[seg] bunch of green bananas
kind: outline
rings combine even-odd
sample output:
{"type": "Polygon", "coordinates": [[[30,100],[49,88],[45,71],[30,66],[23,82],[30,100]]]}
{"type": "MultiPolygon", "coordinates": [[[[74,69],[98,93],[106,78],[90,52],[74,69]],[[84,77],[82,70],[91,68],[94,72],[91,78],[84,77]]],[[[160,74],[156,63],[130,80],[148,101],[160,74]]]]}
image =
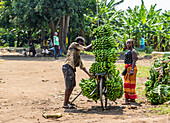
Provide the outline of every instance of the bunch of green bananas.
{"type": "Polygon", "coordinates": [[[103,36],[103,32],[105,36],[109,36],[113,34],[112,27],[111,29],[110,25],[104,24],[106,25],[102,25],[97,28],[96,27],[93,31],[93,35],[97,36],[98,37],[102,37],[103,36]]]}
{"type": "Polygon", "coordinates": [[[116,44],[114,40],[113,36],[108,36],[110,37],[103,36],[105,37],[96,38],[96,39],[92,41],[93,49],[95,50],[102,49],[100,50],[104,49],[113,48],[117,45],[116,44]]]}
{"type": "Polygon", "coordinates": [[[114,62],[115,63],[118,58],[117,55],[117,50],[114,48],[107,48],[109,49],[99,50],[94,50],[93,53],[95,56],[95,60],[98,62],[105,62],[103,61],[114,62]]]}
{"type": "Polygon", "coordinates": [[[112,101],[114,101],[118,98],[121,98],[123,94],[123,83],[122,79],[119,75],[119,70],[115,70],[113,75],[111,77],[110,76],[106,82],[105,80],[105,82],[107,89],[106,98],[112,101]]]}
{"type": "MultiPolygon", "coordinates": [[[[116,45],[116,43],[112,35],[113,34],[112,29],[109,25],[102,25],[95,29],[94,28],[93,34],[94,34],[96,39],[92,41],[93,48],[93,52],[95,56],[95,61],[97,61],[97,62],[92,64],[89,70],[89,72],[93,75],[101,73],[107,73],[108,77],[107,81],[105,82],[107,87],[106,98],[108,98],[110,100],[114,101],[118,98],[122,97],[123,93],[123,83],[121,78],[119,75],[119,71],[117,70],[116,69],[115,63],[118,58],[117,56],[118,56],[117,50],[115,49],[116,45]],[[104,33],[104,37],[103,38],[103,33],[104,33]]],[[[79,85],[80,85],[81,88],[84,96],[91,98],[95,101],[96,101],[99,99],[99,95],[98,91],[94,91],[96,92],[92,95],[90,95],[97,85],[95,81],[96,80],[91,78],[87,80],[82,79],[79,85]]]]}
{"type": "Polygon", "coordinates": [[[108,50],[104,49],[106,50],[94,50],[93,53],[94,54],[96,59],[94,59],[98,62],[102,62],[107,60],[108,52],[109,54],[108,50]]]}
{"type": "Polygon", "coordinates": [[[80,88],[81,86],[83,96],[85,96],[90,99],[94,99],[92,100],[97,101],[99,98],[100,97],[98,91],[96,91],[91,95],[90,95],[97,85],[95,81],[95,79],[86,79],[88,80],[82,79],[80,83],[79,84],[80,88]]]}
{"type": "Polygon", "coordinates": [[[89,71],[90,73],[94,75],[96,73],[105,73],[107,70],[107,62],[100,62],[96,63],[93,63],[90,68],[89,71]]]}

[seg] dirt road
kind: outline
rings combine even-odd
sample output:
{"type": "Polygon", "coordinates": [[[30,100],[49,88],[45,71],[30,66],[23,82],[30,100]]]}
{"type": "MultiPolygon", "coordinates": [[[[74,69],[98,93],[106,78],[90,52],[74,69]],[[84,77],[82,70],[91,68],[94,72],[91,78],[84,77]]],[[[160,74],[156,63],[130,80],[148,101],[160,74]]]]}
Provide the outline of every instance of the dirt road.
{"type": "MultiPolygon", "coordinates": [[[[61,68],[64,60],[64,58],[60,58],[60,60],[56,60],[49,58],[32,58],[28,57],[24,58],[20,57],[0,57],[0,123],[55,123],[56,121],[66,123],[75,123],[79,122],[84,123],[90,122],[125,123],[129,122],[130,123],[158,123],[166,123],[170,122],[170,117],[167,115],[148,115],[147,108],[152,106],[147,101],[139,104],[133,109],[129,106],[125,106],[120,104],[124,101],[124,98],[117,100],[118,104],[113,103],[115,102],[110,102],[110,110],[102,111],[100,107],[100,102],[96,103],[89,99],[83,96],[79,96],[75,103],[78,107],[75,109],[63,109],[64,89],[64,81],[62,72],[61,68]],[[41,116],[44,111],[49,114],[54,113],[62,113],[62,117],[57,119],[46,119],[41,116]]],[[[82,78],[89,78],[83,71],[78,68],[76,74],[77,85],[73,92],[72,99],[80,92],[80,88],[78,84],[82,78]]],[[[88,70],[91,64],[95,60],[91,57],[86,56],[82,58],[85,65],[88,70]]],[[[137,81],[143,83],[147,78],[137,78],[137,81]]],[[[150,63],[146,63],[147,66],[150,63]]]]}

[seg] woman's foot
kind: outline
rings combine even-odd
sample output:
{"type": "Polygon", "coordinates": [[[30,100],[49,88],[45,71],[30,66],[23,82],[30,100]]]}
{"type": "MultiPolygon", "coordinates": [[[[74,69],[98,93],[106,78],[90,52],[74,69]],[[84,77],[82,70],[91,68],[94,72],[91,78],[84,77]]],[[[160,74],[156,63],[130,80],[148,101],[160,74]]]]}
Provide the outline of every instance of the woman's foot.
{"type": "Polygon", "coordinates": [[[130,104],[129,99],[126,98],[125,101],[126,102],[121,105],[126,105],[130,104]]]}
{"type": "Polygon", "coordinates": [[[131,102],[135,102],[135,99],[130,99],[131,102]]]}

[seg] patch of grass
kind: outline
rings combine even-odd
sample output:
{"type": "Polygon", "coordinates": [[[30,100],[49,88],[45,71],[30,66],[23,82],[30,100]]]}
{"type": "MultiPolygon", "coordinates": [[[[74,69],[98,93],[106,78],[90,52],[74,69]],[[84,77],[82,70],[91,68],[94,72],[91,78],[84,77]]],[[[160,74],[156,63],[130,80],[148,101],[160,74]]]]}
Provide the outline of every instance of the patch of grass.
{"type": "Polygon", "coordinates": [[[164,114],[168,114],[170,117],[170,105],[161,105],[153,108],[149,108],[148,111],[153,114],[164,115],[164,114]]]}
{"type": "Polygon", "coordinates": [[[81,53],[81,54],[94,55],[93,52],[87,51],[83,51],[85,52],[80,51],[81,53]]]}
{"type": "Polygon", "coordinates": [[[52,94],[51,94],[48,95],[54,97],[56,96],[52,94]]]}
{"type": "Polygon", "coordinates": [[[0,62],[4,62],[6,60],[0,60],[0,62]]]}
{"type": "Polygon", "coordinates": [[[137,73],[137,77],[148,77],[149,76],[149,72],[151,68],[150,66],[137,65],[138,72],[137,73]]]}
{"type": "MultiPolygon", "coordinates": [[[[137,73],[137,77],[148,77],[149,75],[149,70],[152,68],[149,66],[137,65],[137,69],[138,69],[137,73]]],[[[117,68],[120,72],[121,73],[124,69],[124,64],[116,64],[116,70],[117,68]]]]}
{"type": "Polygon", "coordinates": [[[125,67],[124,68],[124,64],[116,64],[116,70],[117,68],[120,72],[121,74],[122,72],[123,71],[125,67]]]}
{"type": "MultiPolygon", "coordinates": [[[[144,89],[141,87],[137,87],[136,90],[136,94],[137,92],[138,97],[145,97],[146,92],[145,89],[144,89]],[[139,90],[139,88],[140,88],[140,89],[139,90]]],[[[139,99],[139,101],[140,101],[140,100],[139,99]]]]}
{"type": "Polygon", "coordinates": [[[147,113],[147,115],[146,113],[147,117],[151,117],[152,116],[151,113],[147,113]]]}
{"type": "Polygon", "coordinates": [[[144,86],[144,84],[138,83],[135,85],[140,86],[144,86]]]}
{"type": "Polygon", "coordinates": [[[142,90],[144,88],[140,87],[136,87],[137,90],[142,90]]]}

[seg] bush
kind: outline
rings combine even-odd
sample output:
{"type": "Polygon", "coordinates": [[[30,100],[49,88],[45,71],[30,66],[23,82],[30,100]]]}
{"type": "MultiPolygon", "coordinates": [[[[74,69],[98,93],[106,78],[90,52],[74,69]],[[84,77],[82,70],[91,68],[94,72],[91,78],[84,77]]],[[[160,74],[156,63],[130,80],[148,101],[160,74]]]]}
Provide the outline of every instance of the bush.
{"type": "Polygon", "coordinates": [[[170,70],[170,66],[169,61],[170,63],[170,58],[166,57],[167,58],[160,58],[156,60],[155,61],[150,71],[149,81],[148,79],[145,83],[145,85],[146,95],[148,99],[149,101],[150,99],[151,104],[161,104],[170,100],[170,81],[169,83],[170,78],[169,74],[170,70]]]}
{"type": "Polygon", "coordinates": [[[153,52],[153,48],[149,46],[146,46],[145,49],[145,53],[150,54],[153,52]]]}

